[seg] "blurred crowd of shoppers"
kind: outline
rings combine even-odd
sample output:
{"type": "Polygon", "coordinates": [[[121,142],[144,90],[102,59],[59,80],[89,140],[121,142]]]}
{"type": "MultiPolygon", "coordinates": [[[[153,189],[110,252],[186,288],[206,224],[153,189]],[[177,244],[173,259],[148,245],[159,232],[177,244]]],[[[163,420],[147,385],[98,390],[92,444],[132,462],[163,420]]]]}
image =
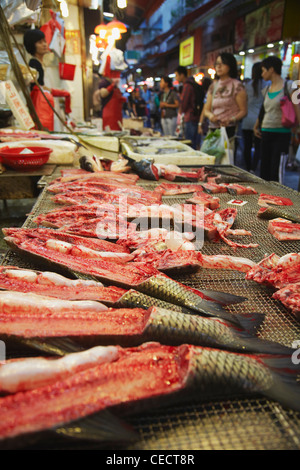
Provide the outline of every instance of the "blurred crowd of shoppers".
{"type": "MultiPolygon", "coordinates": [[[[201,142],[208,133],[221,127],[225,127],[231,148],[236,155],[237,133],[239,129],[243,143],[243,156],[247,171],[255,172],[260,164],[260,175],[263,179],[277,181],[281,155],[288,153],[291,140],[291,129],[282,125],[280,101],[287,94],[292,95],[292,82],[284,80],[281,75],[283,62],[276,56],[270,56],[253,65],[251,78],[243,82],[239,81],[237,62],[233,54],[224,52],[217,57],[215,65],[216,74],[214,80],[205,77],[199,86],[193,78],[189,76],[186,68],[180,65],[175,71],[177,87],[169,76],[162,76],[158,88],[150,89],[145,83],[142,87],[136,86],[128,96],[126,102],[122,101],[123,116],[138,117],[144,119],[144,126],[160,131],[163,136],[179,137],[189,141],[192,148],[200,150],[201,142]]],[[[299,124],[300,122],[300,105],[293,105],[299,124]]],[[[115,89],[115,85],[109,82],[107,89],[115,89]]],[[[105,105],[105,97],[102,89],[102,96],[105,105]]]]}

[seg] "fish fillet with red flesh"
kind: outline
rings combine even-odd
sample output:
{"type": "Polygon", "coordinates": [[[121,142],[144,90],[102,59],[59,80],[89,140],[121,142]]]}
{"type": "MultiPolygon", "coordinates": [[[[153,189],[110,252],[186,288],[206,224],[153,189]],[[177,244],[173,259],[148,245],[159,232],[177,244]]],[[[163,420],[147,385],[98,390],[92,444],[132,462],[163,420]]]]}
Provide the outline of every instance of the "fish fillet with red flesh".
{"type": "Polygon", "coordinates": [[[175,195],[186,194],[196,192],[200,192],[204,190],[200,184],[188,184],[162,183],[156,187],[154,191],[155,192],[162,194],[164,196],[170,196],[175,195]]]}
{"type": "Polygon", "coordinates": [[[133,263],[126,263],[128,255],[132,258],[121,245],[117,245],[103,240],[99,240],[82,237],[70,236],[64,233],[49,229],[3,229],[6,242],[14,249],[21,252],[25,256],[28,254],[42,261],[46,260],[55,265],[69,270],[94,276],[101,280],[123,287],[134,286],[139,284],[150,277],[159,274],[158,271],[148,266],[138,267],[133,263]],[[101,247],[101,242],[106,242],[106,247],[114,244],[116,253],[110,252],[105,252],[101,247]],[[70,240],[76,241],[75,246],[70,240]],[[90,246],[94,246],[91,250],[90,246]]]}
{"type": "Polygon", "coordinates": [[[52,182],[53,184],[57,182],[65,182],[78,180],[82,181],[85,180],[96,181],[99,179],[104,179],[110,181],[114,181],[119,182],[125,184],[135,184],[139,180],[139,176],[135,174],[126,174],[122,173],[122,174],[116,172],[108,171],[100,171],[92,173],[82,169],[71,168],[67,169],[61,170],[61,177],[56,179],[52,182]]]}
{"type": "Polygon", "coordinates": [[[271,195],[263,193],[262,192],[259,196],[258,203],[259,205],[264,206],[269,205],[267,204],[284,206],[289,206],[293,205],[293,203],[290,198],[286,198],[284,197],[271,195]]]}
{"type": "Polygon", "coordinates": [[[114,411],[118,410],[117,405],[126,406],[127,412],[137,410],[137,406],[160,406],[169,405],[198,397],[202,402],[206,400],[230,398],[237,395],[253,396],[258,394],[277,401],[286,406],[299,411],[299,386],[296,382],[297,372],[291,363],[290,357],[276,359],[272,356],[264,355],[238,354],[216,349],[199,347],[183,344],[177,347],[161,345],[157,343],[148,343],[135,348],[118,350],[114,359],[102,360],[91,367],[55,381],[51,384],[0,398],[0,440],[11,438],[52,428],[59,427],[83,417],[90,416],[101,410],[114,407],[114,411]]]}
{"type": "Polygon", "coordinates": [[[129,197],[140,198],[141,202],[146,201],[155,203],[161,201],[161,193],[153,191],[146,190],[136,185],[130,185],[109,183],[104,181],[101,180],[97,181],[86,181],[80,182],[58,183],[48,186],[48,191],[55,194],[64,193],[68,191],[76,191],[93,190],[94,192],[99,191],[99,193],[107,192],[108,193],[112,193],[116,195],[126,195],[129,197]]]}
{"type": "Polygon", "coordinates": [[[75,280],[67,278],[54,272],[44,272],[19,268],[15,266],[0,266],[0,289],[16,291],[26,293],[30,293],[68,300],[93,300],[105,303],[107,305],[112,305],[118,301],[122,295],[128,292],[124,289],[113,286],[105,287],[98,281],[78,279],[75,280]]]}
{"type": "Polygon", "coordinates": [[[191,203],[196,204],[203,205],[208,208],[212,210],[218,209],[220,206],[220,199],[216,197],[210,195],[203,192],[195,192],[192,197],[186,200],[187,203],[191,203]]]}
{"type": "Polygon", "coordinates": [[[0,334],[10,336],[20,336],[26,338],[75,337],[95,337],[99,336],[110,337],[142,335],[151,311],[138,308],[110,308],[96,301],[73,301],[54,298],[34,294],[9,291],[0,291],[0,334]]]}
{"type": "Polygon", "coordinates": [[[268,227],[268,231],[277,239],[281,241],[300,240],[300,224],[293,223],[287,220],[280,218],[274,219],[269,221],[268,227]]]}

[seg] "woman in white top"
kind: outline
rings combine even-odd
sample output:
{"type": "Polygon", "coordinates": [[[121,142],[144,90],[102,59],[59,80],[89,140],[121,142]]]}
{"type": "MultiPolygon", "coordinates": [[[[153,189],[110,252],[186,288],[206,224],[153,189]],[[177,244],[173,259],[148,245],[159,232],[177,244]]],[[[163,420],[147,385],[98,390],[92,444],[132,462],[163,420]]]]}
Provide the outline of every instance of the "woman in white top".
{"type": "MultiPolygon", "coordinates": [[[[282,117],[282,113],[280,105],[280,100],[285,96],[285,81],[281,76],[282,62],[277,56],[269,56],[262,61],[262,78],[266,81],[271,81],[270,86],[262,91],[264,98],[264,114],[260,130],[260,123],[258,117],[254,127],[254,134],[261,139],[261,164],[260,177],[268,181],[279,181],[279,176],[280,157],[282,153],[288,154],[291,137],[291,129],[283,126],[281,121],[282,117]]],[[[299,105],[294,104],[295,113],[300,124],[300,110],[299,105]]],[[[287,81],[287,89],[290,96],[293,94],[292,85],[292,81],[287,81]]]]}

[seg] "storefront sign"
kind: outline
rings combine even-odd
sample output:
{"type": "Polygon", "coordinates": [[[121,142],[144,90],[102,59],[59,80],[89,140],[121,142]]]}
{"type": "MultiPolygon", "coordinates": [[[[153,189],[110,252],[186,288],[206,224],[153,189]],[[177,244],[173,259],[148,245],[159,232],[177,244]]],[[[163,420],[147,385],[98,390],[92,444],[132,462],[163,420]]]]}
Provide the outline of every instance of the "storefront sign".
{"type": "Polygon", "coordinates": [[[244,18],[240,18],[236,21],[235,32],[235,50],[238,51],[245,49],[252,48],[275,42],[281,39],[282,33],[284,13],[284,8],[285,4],[284,0],[277,0],[249,14],[244,18]]]}
{"type": "Polygon", "coordinates": [[[179,58],[179,65],[184,66],[192,65],[194,61],[194,38],[193,36],[180,43],[179,58]]]}
{"type": "Polygon", "coordinates": [[[75,55],[79,55],[81,54],[81,50],[80,31],[78,30],[66,30],[65,32],[66,48],[65,52],[66,54],[75,55]]]}
{"type": "Polygon", "coordinates": [[[35,125],[22,100],[12,81],[8,81],[4,82],[5,93],[5,97],[6,101],[10,108],[15,118],[18,122],[20,126],[23,130],[29,130],[35,126],[35,125]]]}

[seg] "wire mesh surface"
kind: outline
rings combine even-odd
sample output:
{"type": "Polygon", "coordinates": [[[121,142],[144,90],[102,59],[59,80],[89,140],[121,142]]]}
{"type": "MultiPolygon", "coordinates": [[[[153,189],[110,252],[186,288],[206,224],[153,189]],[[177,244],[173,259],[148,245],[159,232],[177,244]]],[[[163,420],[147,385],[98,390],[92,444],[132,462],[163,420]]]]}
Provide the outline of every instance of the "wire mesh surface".
{"type": "MultiPolygon", "coordinates": [[[[87,443],[76,441],[76,446],[71,442],[46,441],[35,448],[75,448],[89,449],[168,450],[300,450],[300,413],[285,408],[276,402],[259,397],[234,397],[230,400],[218,400],[204,403],[193,401],[183,405],[149,411],[126,419],[138,433],[139,441],[126,445],[107,443],[87,443]]],[[[255,312],[262,316],[262,323],[258,333],[259,337],[289,346],[295,341],[300,340],[300,324],[286,307],[272,298],[273,290],[251,281],[246,281],[244,273],[228,270],[201,269],[195,273],[182,273],[176,276],[176,280],[194,288],[225,292],[246,297],[244,302],[228,306],[228,311],[239,314],[255,312]]],[[[300,252],[300,242],[279,242],[267,230],[268,222],[257,218],[258,206],[257,202],[260,192],[288,197],[294,202],[293,211],[298,214],[300,206],[300,193],[276,184],[262,183],[260,179],[252,185],[257,191],[258,195],[242,196],[248,203],[238,210],[238,216],[233,227],[251,230],[253,236],[239,238],[244,243],[259,243],[259,248],[234,250],[223,242],[213,243],[206,240],[201,250],[205,255],[224,254],[248,258],[258,262],[267,254],[283,255],[289,252],[300,252]]],[[[34,216],[59,207],[50,200],[50,194],[45,187],[23,226],[32,229],[35,225],[32,220],[34,216]]],[[[35,264],[9,250],[2,263],[37,269],[35,264]]],[[[167,204],[182,203],[187,199],[188,195],[163,198],[167,204]]],[[[219,194],[221,208],[227,207],[227,202],[233,197],[227,194],[219,194]]],[[[156,184],[145,181],[139,181],[140,186],[153,190],[156,184]]],[[[56,172],[48,182],[60,175],[56,172]]]]}

